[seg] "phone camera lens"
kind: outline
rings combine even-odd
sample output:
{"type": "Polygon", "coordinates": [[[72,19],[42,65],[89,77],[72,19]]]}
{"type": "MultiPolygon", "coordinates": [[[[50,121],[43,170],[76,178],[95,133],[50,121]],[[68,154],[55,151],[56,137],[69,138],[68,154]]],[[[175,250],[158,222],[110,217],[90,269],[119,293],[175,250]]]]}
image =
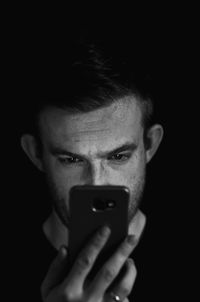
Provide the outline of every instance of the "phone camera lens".
{"type": "Polygon", "coordinates": [[[107,200],[107,206],[109,209],[113,209],[114,208],[116,204],[114,200],[107,200]]]}
{"type": "Polygon", "coordinates": [[[100,199],[98,199],[98,198],[94,200],[93,206],[93,210],[96,211],[104,211],[106,209],[106,205],[104,201],[100,199]]]}

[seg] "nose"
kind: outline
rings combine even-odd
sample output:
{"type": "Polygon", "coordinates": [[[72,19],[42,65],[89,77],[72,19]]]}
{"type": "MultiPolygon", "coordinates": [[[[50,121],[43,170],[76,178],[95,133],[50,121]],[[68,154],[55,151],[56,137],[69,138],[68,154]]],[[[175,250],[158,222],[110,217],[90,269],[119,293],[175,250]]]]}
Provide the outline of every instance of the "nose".
{"type": "Polygon", "coordinates": [[[89,185],[108,185],[109,183],[108,174],[105,167],[100,163],[95,163],[97,164],[92,164],[88,169],[86,179],[86,183],[89,185]]]}

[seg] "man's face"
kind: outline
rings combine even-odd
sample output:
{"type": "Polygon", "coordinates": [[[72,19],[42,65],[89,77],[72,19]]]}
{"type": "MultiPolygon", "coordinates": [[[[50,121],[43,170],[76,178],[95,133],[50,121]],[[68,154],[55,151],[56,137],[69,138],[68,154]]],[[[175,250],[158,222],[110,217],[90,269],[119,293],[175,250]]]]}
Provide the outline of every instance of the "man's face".
{"type": "Polygon", "coordinates": [[[143,127],[141,124],[141,110],[136,100],[132,97],[131,99],[124,99],[113,104],[108,107],[99,109],[88,113],[69,113],[65,110],[59,109],[51,106],[40,114],[40,122],[41,136],[43,147],[43,166],[53,198],[54,205],[57,213],[66,226],[68,225],[69,209],[69,192],[72,187],[76,185],[123,185],[129,188],[130,192],[129,219],[132,219],[136,211],[144,187],[146,159],[143,137],[143,127]]]}

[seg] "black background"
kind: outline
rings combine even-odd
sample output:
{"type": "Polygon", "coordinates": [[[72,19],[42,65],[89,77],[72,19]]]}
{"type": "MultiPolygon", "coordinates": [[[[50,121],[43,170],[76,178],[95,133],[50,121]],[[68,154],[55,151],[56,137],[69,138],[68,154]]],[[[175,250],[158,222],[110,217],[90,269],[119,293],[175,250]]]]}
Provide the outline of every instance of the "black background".
{"type": "MultiPolygon", "coordinates": [[[[21,24],[19,19],[6,36],[4,61],[5,65],[4,82],[5,95],[2,109],[3,133],[2,148],[6,155],[3,159],[3,171],[2,175],[5,181],[3,187],[6,191],[2,198],[2,203],[6,205],[6,213],[2,212],[3,231],[5,238],[4,242],[6,253],[9,257],[8,282],[12,278],[16,279],[23,264],[23,253],[28,253],[28,249],[33,243],[37,244],[37,232],[42,222],[50,210],[48,203],[45,199],[46,193],[43,188],[43,177],[31,164],[22,152],[20,146],[20,134],[23,127],[21,116],[25,99],[40,92],[41,83],[52,77],[58,72],[62,78],[65,48],[70,38],[81,25],[90,29],[91,34],[97,39],[103,39],[105,44],[119,52],[126,47],[138,57],[138,62],[148,67],[156,83],[157,115],[159,122],[164,126],[164,138],[159,150],[147,169],[147,182],[144,200],[141,207],[147,217],[147,231],[144,235],[145,245],[138,262],[138,284],[150,284],[151,291],[146,293],[150,297],[156,301],[162,301],[164,297],[179,299],[187,294],[191,296],[193,292],[191,279],[194,273],[195,266],[192,262],[194,246],[192,242],[199,238],[194,236],[194,215],[193,204],[194,170],[189,170],[196,165],[193,128],[195,106],[198,102],[192,94],[195,85],[196,55],[196,27],[178,11],[173,14],[160,14],[156,20],[153,15],[147,20],[145,15],[141,14],[140,22],[133,22],[134,17],[120,18],[113,19],[113,15],[107,16],[107,21],[101,14],[97,19],[95,15],[80,20],[77,14],[68,24],[65,18],[57,22],[53,15],[49,16],[48,21],[39,23],[35,20],[26,28],[27,20],[21,24]],[[146,268],[146,280],[142,273],[143,268],[142,259],[146,268]],[[117,47],[122,39],[124,46],[117,47]]],[[[137,301],[145,301],[140,296],[145,298],[145,286],[138,285],[137,292],[137,301]]],[[[37,259],[30,259],[37,264],[37,259]]]]}

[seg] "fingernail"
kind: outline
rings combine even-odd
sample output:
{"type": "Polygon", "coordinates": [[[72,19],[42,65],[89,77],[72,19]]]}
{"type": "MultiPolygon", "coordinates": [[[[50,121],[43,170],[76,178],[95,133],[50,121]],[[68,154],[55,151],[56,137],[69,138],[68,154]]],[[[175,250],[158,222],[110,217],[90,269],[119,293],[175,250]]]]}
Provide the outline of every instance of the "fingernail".
{"type": "Polygon", "coordinates": [[[101,228],[100,231],[100,235],[103,236],[108,236],[109,235],[111,231],[109,227],[107,226],[105,226],[101,228]]]}

